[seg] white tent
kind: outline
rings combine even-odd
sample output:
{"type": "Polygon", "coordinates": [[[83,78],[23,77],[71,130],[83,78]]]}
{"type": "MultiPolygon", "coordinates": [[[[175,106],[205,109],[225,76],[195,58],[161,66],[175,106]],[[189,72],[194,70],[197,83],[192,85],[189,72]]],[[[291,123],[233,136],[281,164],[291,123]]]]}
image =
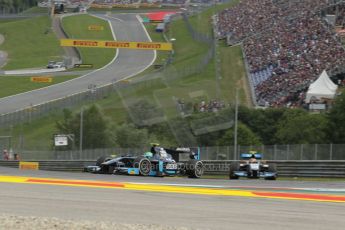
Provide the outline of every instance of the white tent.
{"type": "Polygon", "coordinates": [[[333,99],[336,93],[338,86],[331,81],[326,71],[324,70],[317,80],[310,85],[306,96],[306,102],[309,103],[312,97],[318,99],[325,98],[329,99],[333,99]]]}

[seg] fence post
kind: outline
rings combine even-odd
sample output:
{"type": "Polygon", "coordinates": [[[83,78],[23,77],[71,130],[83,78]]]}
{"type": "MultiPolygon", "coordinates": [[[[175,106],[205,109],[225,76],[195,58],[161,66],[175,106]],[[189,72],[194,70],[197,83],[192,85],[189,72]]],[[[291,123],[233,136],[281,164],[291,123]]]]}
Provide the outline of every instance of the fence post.
{"type": "Polygon", "coordinates": [[[317,159],[318,155],[317,157],[318,153],[318,144],[315,144],[315,152],[314,157],[316,161],[317,159]]]}
{"type": "Polygon", "coordinates": [[[289,155],[290,147],[288,143],[287,148],[287,153],[286,160],[289,160],[289,155]]]}
{"type": "Polygon", "coordinates": [[[262,158],[265,159],[264,152],[265,149],[263,144],[261,147],[262,158]]]}
{"type": "Polygon", "coordinates": [[[240,147],[240,145],[238,145],[237,152],[235,154],[235,160],[239,159],[238,154],[239,153],[241,152],[240,147]]]}
{"type": "Polygon", "coordinates": [[[219,146],[217,144],[216,156],[216,160],[220,160],[218,159],[219,153],[219,146]]]}
{"type": "Polygon", "coordinates": [[[303,158],[303,144],[301,144],[301,149],[300,156],[300,160],[304,159],[303,158]]]}
{"type": "Polygon", "coordinates": [[[274,158],[273,156],[274,159],[272,160],[276,160],[276,153],[277,155],[276,147],[276,143],[274,146],[274,158]]]}
{"type": "Polygon", "coordinates": [[[230,160],[230,146],[227,146],[227,160],[230,160]]]}
{"type": "Polygon", "coordinates": [[[333,152],[333,145],[331,142],[330,147],[330,160],[332,160],[333,156],[332,158],[333,152]]]}

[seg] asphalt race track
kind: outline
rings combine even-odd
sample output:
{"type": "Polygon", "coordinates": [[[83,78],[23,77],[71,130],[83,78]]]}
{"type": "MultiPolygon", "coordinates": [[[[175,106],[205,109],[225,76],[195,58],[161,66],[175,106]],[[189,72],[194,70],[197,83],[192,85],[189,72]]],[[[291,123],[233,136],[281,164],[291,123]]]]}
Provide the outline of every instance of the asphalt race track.
{"type": "MultiPolygon", "coordinates": [[[[0,114],[4,114],[28,107],[40,104],[80,92],[87,91],[90,84],[94,84],[98,87],[133,76],[141,72],[151,65],[156,56],[154,51],[146,50],[118,50],[118,52],[111,63],[99,70],[69,81],[44,88],[35,90],[12,96],[7,97],[0,99],[0,114]]],[[[110,21],[112,27],[115,34],[116,40],[131,41],[149,41],[150,39],[143,26],[139,21],[136,14],[117,14],[112,16],[98,15],[99,16],[110,21]]]]}
{"type": "Polygon", "coordinates": [[[54,217],[69,220],[110,221],[120,223],[143,224],[161,224],[167,226],[179,226],[194,229],[305,229],[343,229],[345,222],[343,216],[345,208],[345,182],[266,181],[262,180],[242,180],[234,181],[222,180],[175,178],[152,178],[132,176],[99,175],[84,173],[73,173],[38,171],[22,171],[15,169],[0,167],[0,214],[12,214],[24,216],[54,217]],[[280,194],[278,197],[267,197],[255,195],[261,193],[280,194]],[[309,197],[320,197],[318,201],[309,197]],[[283,198],[281,194],[289,194],[283,198]],[[298,198],[290,198],[297,194],[298,198]]]}

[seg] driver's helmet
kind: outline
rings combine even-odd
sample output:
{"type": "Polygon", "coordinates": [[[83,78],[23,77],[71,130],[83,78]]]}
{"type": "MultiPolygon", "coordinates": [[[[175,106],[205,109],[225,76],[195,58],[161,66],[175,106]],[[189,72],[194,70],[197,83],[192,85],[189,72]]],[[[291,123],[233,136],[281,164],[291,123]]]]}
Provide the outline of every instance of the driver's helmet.
{"type": "Polygon", "coordinates": [[[160,146],[159,145],[159,143],[150,143],[152,147],[160,146]]]}
{"type": "Polygon", "coordinates": [[[151,150],[149,150],[153,153],[159,153],[159,146],[158,148],[159,144],[157,143],[151,143],[151,150]]]}
{"type": "Polygon", "coordinates": [[[156,146],[154,148],[155,153],[160,153],[161,149],[163,149],[163,148],[156,146]]]}
{"type": "Polygon", "coordinates": [[[256,158],[255,154],[258,152],[254,151],[249,151],[250,155],[251,153],[251,158],[256,158]]]}
{"type": "Polygon", "coordinates": [[[165,158],[169,155],[168,154],[164,148],[160,148],[159,151],[160,156],[165,158]]]}

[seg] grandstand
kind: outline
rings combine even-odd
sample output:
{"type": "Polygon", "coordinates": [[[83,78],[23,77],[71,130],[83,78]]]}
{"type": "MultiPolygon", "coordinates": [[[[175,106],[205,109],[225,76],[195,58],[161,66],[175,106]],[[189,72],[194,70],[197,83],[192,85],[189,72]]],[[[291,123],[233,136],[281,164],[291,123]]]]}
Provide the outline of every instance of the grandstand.
{"type": "Polygon", "coordinates": [[[338,0],[242,0],[237,6],[220,12],[216,18],[216,33],[219,39],[226,39],[228,45],[241,44],[248,64],[249,80],[255,94],[256,102],[260,105],[279,107],[288,105],[300,106],[304,103],[305,91],[312,82],[325,70],[332,76],[344,72],[345,62],[345,52],[335,28],[344,29],[345,2],[338,0]]]}

